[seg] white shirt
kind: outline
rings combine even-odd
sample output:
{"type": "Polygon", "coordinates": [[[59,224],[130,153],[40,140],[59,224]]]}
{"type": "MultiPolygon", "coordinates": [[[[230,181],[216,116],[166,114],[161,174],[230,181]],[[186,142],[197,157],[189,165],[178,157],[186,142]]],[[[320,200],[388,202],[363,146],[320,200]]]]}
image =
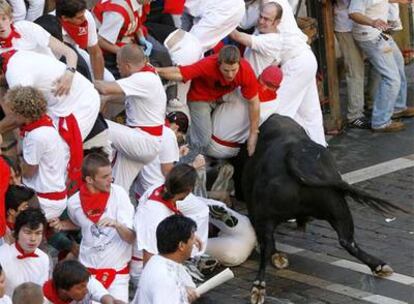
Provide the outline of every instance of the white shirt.
{"type": "Polygon", "coordinates": [[[188,295],[186,287],[190,287],[195,288],[195,285],[192,281],[190,276],[182,265],[159,255],[153,255],[144,268],[140,278],[138,290],[132,303],[137,304],[188,304],[188,295]]]}
{"type": "Polygon", "coordinates": [[[66,175],[69,158],[69,150],[67,145],[54,127],[41,127],[35,129],[30,132],[26,133],[22,143],[23,155],[24,161],[30,165],[38,165],[38,169],[34,176],[30,178],[23,177],[23,183],[37,192],[44,193],[65,191],[66,185],[66,175]]]}
{"type": "Polygon", "coordinates": [[[337,0],[334,6],[334,23],[335,29],[333,29],[337,32],[351,32],[353,27],[353,22],[349,17],[348,11],[348,7],[350,3],[350,0],[337,0]]]}
{"type": "Polygon", "coordinates": [[[160,78],[157,74],[147,71],[143,72],[137,72],[126,78],[121,79],[116,81],[126,95],[125,103],[126,119],[126,124],[129,126],[156,126],[163,125],[165,117],[167,97],[160,78]]]}
{"type": "Polygon", "coordinates": [[[243,29],[249,29],[256,26],[260,15],[260,2],[262,1],[256,1],[248,5],[246,5],[246,8],[245,13],[242,20],[241,21],[239,26],[243,29]]]}
{"type": "Polygon", "coordinates": [[[100,105],[99,95],[95,89],[92,83],[79,73],[75,73],[70,91],[68,95],[58,96],[54,96],[54,91],[55,81],[65,73],[66,65],[54,58],[41,54],[29,51],[18,51],[11,57],[7,66],[6,77],[7,82],[10,88],[18,85],[27,86],[33,86],[41,91],[44,95],[48,104],[48,114],[54,119],[57,117],[64,117],[76,113],[76,118],[78,122],[83,140],[88,135],[92,128],[98,114],[100,105]]]}
{"type": "Polygon", "coordinates": [[[26,21],[21,21],[14,23],[15,30],[20,34],[21,38],[13,38],[12,40],[13,48],[0,48],[0,54],[11,49],[31,51],[55,57],[49,47],[49,44],[51,35],[44,29],[40,26],[32,22],[26,21]]]}
{"type": "MultiPolygon", "coordinates": [[[[87,267],[99,269],[104,268],[112,268],[118,271],[124,268],[131,259],[132,251],[132,245],[122,240],[115,228],[108,227],[104,228],[98,226],[88,219],[83,210],[80,202],[79,191],[68,199],[68,214],[73,223],[81,228],[82,236],[80,247],[79,261],[87,267]]],[[[105,211],[100,220],[107,218],[114,219],[132,230],[133,225],[134,209],[127,194],[123,188],[112,183],[109,197],[105,211]]]]}
{"type": "MultiPolygon", "coordinates": [[[[93,302],[91,301],[94,301],[100,303],[103,296],[108,295],[109,295],[109,293],[105,288],[99,281],[92,277],[90,277],[90,278],[87,285],[88,292],[86,296],[84,297],[82,301],[72,301],[68,304],[88,304],[93,302]]],[[[44,303],[47,304],[54,304],[45,298],[44,297],[44,303]]]]}
{"type": "Polygon", "coordinates": [[[184,11],[190,15],[194,17],[200,17],[203,12],[203,8],[202,5],[204,1],[196,0],[186,0],[184,6],[184,11]]]}
{"type": "Polygon", "coordinates": [[[174,132],[168,127],[164,126],[163,131],[161,142],[160,152],[154,160],[150,163],[144,166],[140,172],[136,181],[136,185],[135,190],[141,196],[146,190],[154,185],[160,185],[165,182],[165,178],[161,170],[161,164],[167,164],[177,162],[179,161],[179,149],[176,136],[174,132]]]}
{"type": "MultiPolygon", "coordinates": [[[[87,21],[88,25],[88,40],[87,47],[92,47],[98,44],[98,38],[96,25],[95,20],[93,16],[89,10],[85,10],[85,17],[87,21]]],[[[77,44],[68,34],[62,27],[62,33],[64,41],[74,46],[78,46],[77,44]]]]}
{"type": "Polygon", "coordinates": [[[16,249],[15,244],[10,245],[8,244],[3,244],[0,248],[0,261],[6,276],[6,295],[12,296],[14,289],[21,284],[27,282],[32,282],[42,286],[49,279],[49,267],[50,263],[48,255],[39,249],[36,249],[34,253],[38,255],[38,257],[30,257],[22,259],[16,257],[22,254],[16,249]]]}
{"type": "Polygon", "coordinates": [[[1,298],[0,299],[0,304],[12,304],[12,302],[9,296],[5,295],[1,298]]]}
{"type": "MultiPolygon", "coordinates": [[[[349,7],[349,13],[359,13],[368,17],[372,19],[380,19],[387,23],[388,17],[388,11],[389,9],[388,4],[388,0],[351,0],[351,3],[349,7]]],[[[367,41],[376,39],[380,35],[381,31],[373,27],[356,23],[354,21],[353,32],[354,39],[360,41],[367,41]]]]}

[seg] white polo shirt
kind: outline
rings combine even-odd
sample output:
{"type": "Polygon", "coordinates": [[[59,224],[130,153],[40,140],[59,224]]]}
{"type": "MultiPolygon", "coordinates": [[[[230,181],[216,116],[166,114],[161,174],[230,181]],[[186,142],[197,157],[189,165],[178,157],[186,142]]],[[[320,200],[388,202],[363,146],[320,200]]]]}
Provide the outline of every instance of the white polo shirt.
{"type": "Polygon", "coordinates": [[[29,51],[18,51],[11,57],[7,66],[6,77],[7,82],[10,88],[18,85],[27,86],[33,86],[41,91],[44,95],[48,104],[48,113],[55,122],[57,117],[65,117],[72,114],[76,117],[81,133],[83,140],[89,134],[95,122],[99,112],[100,104],[99,94],[95,89],[92,83],[79,73],[75,73],[70,91],[68,95],[58,96],[54,96],[55,81],[65,73],[66,65],[54,58],[41,54],[29,51]]]}
{"type": "Polygon", "coordinates": [[[10,245],[8,244],[4,244],[0,246],[0,260],[3,270],[6,275],[6,295],[12,296],[14,289],[21,284],[27,282],[32,282],[42,286],[48,279],[50,274],[49,271],[49,267],[50,263],[48,255],[39,249],[36,249],[34,253],[38,255],[38,257],[30,257],[22,259],[16,257],[22,254],[16,249],[15,244],[10,245]]]}
{"type": "MultiPolygon", "coordinates": [[[[81,228],[82,236],[80,247],[79,261],[87,267],[98,269],[107,268],[112,268],[118,271],[124,268],[130,262],[132,253],[132,245],[122,240],[115,228],[107,227],[100,227],[87,218],[82,208],[79,196],[79,191],[68,200],[68,214],[73,223],[81,228]]],[[[109,197],[105,211],[101,218],[111,218],[131,229],[133,228],[134,208],[130,201],[128,195],[122,187],[112,184],[109,197]]]]}
{"type": "Polygon", "coordinates": [[[125,103],[126,119],[126,125],[131,126],[156,126],[163,125],[165,120],[167,97],[160,78],[157,74],[149,71],[145,71],[135,73],[128,77],[116,81],[126,95],[125,103]]]}
{"type": "Polygon", "coordinates": [[[23,157],[26,163],[30,165],[38,165],[38,169],[34,176],[30,178],[23,177],[23,183],[37,192],[43,193],[56,192],[60,192],[65,190],[66,175],[69,158],[69,150],[67,145],[54,127],[40,127],[26,133],[23,139],[22,145],[23,153],[23,157]]]}

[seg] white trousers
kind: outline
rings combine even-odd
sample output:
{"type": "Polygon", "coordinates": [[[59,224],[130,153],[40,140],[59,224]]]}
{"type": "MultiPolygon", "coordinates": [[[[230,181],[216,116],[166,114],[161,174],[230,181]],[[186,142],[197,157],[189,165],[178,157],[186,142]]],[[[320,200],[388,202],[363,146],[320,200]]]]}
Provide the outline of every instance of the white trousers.
{"type": "Polygon", "coordinates": [[[59,218],[62,213],[63,213],[67,206],[67,198],[60,200],[52,200],[44,198],[38,197],[39,204],[41,209],[45,214],[45,216],[48,221],[55,218],[59,218]]]}
{"type": "Polygon", "coordinates": [[[312,51],[308,50],[293,59],[288,60],[282,64],[283,78],[278,92],[276,111],[278,114],[290,117],[302,126],[308,134],[312,140],[321,145],[327,146],[324,133],[323,124],[323,120],[316,82],[317,61],[312,51]]]}
{"type": "Polygon", "coordinates": [[[116,299],[122,301],[126,303],[129,303],[129,291],[128,287],[130,276],[129,274],[117,274],[114,280],[111,285],[108,289],[109,294],[115,298],[116,299]]]}
{"type": "Polygon", "coordinates": [[[44,8],[45,4],[45,0],[29,0],[27,1],[29,5],[28,9],[26,11],[26,5],[24,0],[8,0],[8,1],[12,7],[13,11],[13,18],[14,22],[20,21],[23,20],[33,21],[43,15],[44,8]]]}
{"type": "Polygon", "coordinates": [[[129,190],[134,180],[143,166],[151,162],[159,153],[161,141],[161,137],[153,136],[137,128],[132,128],[107,120],[109,128],[109,139],[112,143],[112,147],[116,150],[114,158],[113,169],[112,173],[115,183],[121,186],[129,193],[129,190]]]}

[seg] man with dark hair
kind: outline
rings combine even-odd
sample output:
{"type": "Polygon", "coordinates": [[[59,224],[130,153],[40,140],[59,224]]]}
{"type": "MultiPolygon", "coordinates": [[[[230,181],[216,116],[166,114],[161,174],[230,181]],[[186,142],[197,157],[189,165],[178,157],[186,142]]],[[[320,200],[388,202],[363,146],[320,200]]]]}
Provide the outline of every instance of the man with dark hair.
{"type": "Polygon", "coordinates": [[[207,147],[210,141],[212,133],[211,114],[216,105],[217,101],[221,100],[224,95],[231,92],[240,87],[241,92],[244,98],[248,101],[250,126],[248,141],[248,151],[250,156],[253,155],[258,135],[259,118],[260,112],[259,104],[257,79],[250,65],[245,59],[241,58],[239,50],[234,46],[226,46],[220,50],[219,54],[207,57],[193,64],[185,66],[161,68],[157,68],[158,73],[165,79],[185,82],[192,79],[190,90],[188,94],[188,103],[190,110],[190,115],[192,122],[190,129],[190,147],[194,156],[200,153],[205,153],[207,147]]]}
{"type": "Polygon", "coordinates": [[[13,304],[28,304],[26,303],[35,304],[42,304],[44,303],[44,299],[42,289],[40,285],[30,282],[26,282],[16,287],[13,293],[12,300],[13,304]]]}
{"type": "Polygon", "coordinates": [[[71,45],[76,46],[83,58],[87,61],[91,68],[93,77],[96,80],[102,80],[104,75],[104,59],[102,51],[98,44],[98,38],[95,21],[92,14],[87,9],[87,5],[85,0],[56,0],[56,16],[62,25],[63,35],[63,40],[71,45]]]}
{"type": "Polygon", "coordinates": [[[1,264],[0,265],[0,304],[10,304],[12,303],[10,297],[6,295],[5,295],[6,277],[1,264]]]}
{"type": "Polygon", "coordinates": [[[195,232],[197,228],[196,224],[192,219],[179,215],[171,215],[163,220],[158,226],[156,231],[157,243],[159,254],[152,257],[146,265],[142,273],[139,284],[139,288],[132,303],[137,304],[162,304],[166,303],[173,304],[184,304],[193,302],[199,297],[195,290],[195,286],[182,264],[185,261],[190,258],[192,250],[196,242],[195,232]]]}
{"type": "Polygon", "coordinates": [[[85,266],[75,260],[66,260],[57,264],[53,272],[52,279],[46,282],[43,286],[43,292],[48,303],[54,304],[65,303],[91,303],[92,301],[105,304],[120,303],[124,303],[114,299],[99,281],[91,277],[91,275],[85,266]]]}
{"type": "Polygon", "coordinates": [[[3,244],[0,248],[0,260],[4,269],[7,274],[6,281],[6,294],[11,296],[15,288],[19,285],[25,282],[32,282],[41,285],[48,279],[49,273],[49,259],[46,253],[38,248],[42,240],[47,223],[44,215],[40,209],[30,208],[21,212],[16,219],[14,231],[16,241],[13,245],[3,244]]]}

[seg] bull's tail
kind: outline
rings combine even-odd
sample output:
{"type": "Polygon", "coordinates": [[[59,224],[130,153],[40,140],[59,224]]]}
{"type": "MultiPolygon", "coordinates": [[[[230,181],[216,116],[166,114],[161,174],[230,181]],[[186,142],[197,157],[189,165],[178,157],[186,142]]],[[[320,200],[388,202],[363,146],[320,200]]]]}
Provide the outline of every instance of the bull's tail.
{"type": "Polygon", "coordinates": [[[345,183],[341,183],[341,189],[344,190],[345,194],[351,198],[358,203],[365,205],[382,214],[391,214],[397,211],[405,213],[412,213],[402,207],[401,207],[382,199],[373,196],[365,191],[348,184],[344,182],[345,183]]]}

